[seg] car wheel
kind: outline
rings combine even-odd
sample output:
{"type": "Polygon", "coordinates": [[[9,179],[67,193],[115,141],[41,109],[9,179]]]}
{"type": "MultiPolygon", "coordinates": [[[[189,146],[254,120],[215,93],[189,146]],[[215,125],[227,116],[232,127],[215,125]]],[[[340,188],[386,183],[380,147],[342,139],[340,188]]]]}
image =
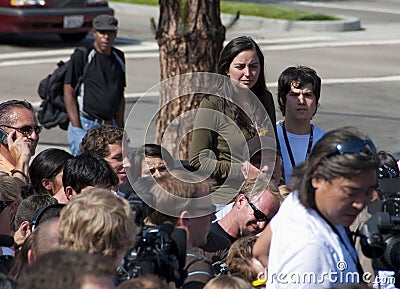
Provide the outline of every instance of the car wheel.
{"type": "Polygon", "coordinates": [[[76,41],[80,41],[84,39],[86,37],[87,33],[88,32],[83,32],[79,33],[59,34],[63,41],[72,42],[76,41]]]}

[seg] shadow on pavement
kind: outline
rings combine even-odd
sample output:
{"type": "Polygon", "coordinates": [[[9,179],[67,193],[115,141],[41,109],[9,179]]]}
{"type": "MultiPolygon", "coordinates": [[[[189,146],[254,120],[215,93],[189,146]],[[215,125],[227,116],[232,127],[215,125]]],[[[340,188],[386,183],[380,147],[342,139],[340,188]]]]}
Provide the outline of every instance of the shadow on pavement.
{"type": "MultiPolygon", "coordinates": [[[[56,34],[0,34],[0,44],[10,45],[23,47],[38,48],[67,48],[77,46],[85,46],[90,45],[93,41],[93,36],[89,34],[83,40],[79,41],[64,41],[56,34]]],[[[138,45],[142,42],[135,39],[121,38],[117,37],[114,45],[138,45]]]]}

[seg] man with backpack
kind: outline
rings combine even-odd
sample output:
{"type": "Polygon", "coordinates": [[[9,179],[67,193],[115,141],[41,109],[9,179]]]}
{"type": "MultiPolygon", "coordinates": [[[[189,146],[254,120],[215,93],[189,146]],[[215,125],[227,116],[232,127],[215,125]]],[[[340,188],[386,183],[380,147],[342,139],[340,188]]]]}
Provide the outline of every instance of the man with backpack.
{"type": "Polygon", "coordinates": [[[83,137],[89,129],[99,125],[111,125],[120,127],[124,127],[124,113],[125,105],[124,90],[126,85],[124,53],[112,46],[116,38],[118,26],[118,22],[115,17],[108,15],[99,15],[92,22],[93,28],[92,32],[94,37],[94,42],[92,47],[87,49],[76,49],[72,56],[65,76],[64,85],[64,100],[68,116],[70,123],[68,129],[68,140],[72,154],[77,156],[80,152],[80,144],[83,137]]]}

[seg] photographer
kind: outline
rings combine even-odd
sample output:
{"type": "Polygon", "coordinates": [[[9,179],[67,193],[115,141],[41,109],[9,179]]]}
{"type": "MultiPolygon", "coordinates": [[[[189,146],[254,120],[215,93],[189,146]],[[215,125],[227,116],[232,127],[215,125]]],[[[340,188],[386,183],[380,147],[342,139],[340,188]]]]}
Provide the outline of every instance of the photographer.
{"type": "Polygon", "coordinates": [[[363,271],[359,262],[358,255],[348,234],[348,227],[370,201],[376,188],[377,180],[377,170],[379,166],[375,147],[371,140],[354,128],[348,127],[334,130],[327,133],[315,146],[309,158],[293,171],[294,191],[286,198],[277,214],[271,221],[272,238],[268,263],[268,288],[326,288],[341,284],[362,282],[363,271]]]}
{"type": "Polygon", "coordinates": [[[141,197],[151,202],[154,210],[147,216],[147,221],[160,226],[170,221],[177,228],[183,229],[186,233],[186,249],[187,247],[185,268],[188,277],[185,279],[181,288],[187,289],[192,288],[202,288],[213,276],[212,266],[205,258],[200,255],[198,247],[204,245],[207,241],[207,236],[209,232],[214,215],[215,208],[211,201],[210,190],[210,182],[197,174],[192,172],[191,173],[181,170],[174,170],[156,179],[149,177],[141,178],[135,185],[134,189],[141,197]]]}

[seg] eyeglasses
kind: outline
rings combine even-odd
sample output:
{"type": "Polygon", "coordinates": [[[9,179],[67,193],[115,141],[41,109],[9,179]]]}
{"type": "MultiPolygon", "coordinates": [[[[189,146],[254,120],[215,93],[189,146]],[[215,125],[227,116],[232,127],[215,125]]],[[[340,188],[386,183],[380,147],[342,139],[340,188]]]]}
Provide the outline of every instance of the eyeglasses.
{"type": "Polygon", "coordinates": [[[367,150],[365,149],[368,148],[373,152],[376,153],[376,148],[372,141],[368,139],[364,140],[358,139],[354,139],[356,140],[352,140],[336,145],[336,147],[327,157],[329,158],[335,155],[352,154],[360,153],[367,150]]]}
{"type": "Polygon", "coordinates": [[[7,207],[13,203],[13,201],[0,201],[0,213],[7,207]]]}
{"type": "Polygon", "coordinates": [[[14,129],[21,133],[22,134],[26,137],[28,137],[32,134],[34,130],[37,135],[39,135],[40,134],[42,130],[42,126],[24,126],[20,128],[15,127],[6,125],[5,126],[4,124],[0,126],[3,126],[9,128],[14,129]]]}
{"type": "Polygon", "coordinates": [[[257,221],[261,221],[269,223],[270,221],[270,219],[261,211],[251,202],[247,196],[245,196],[246,199],[253,211],[253,214],[257,221]]]}

